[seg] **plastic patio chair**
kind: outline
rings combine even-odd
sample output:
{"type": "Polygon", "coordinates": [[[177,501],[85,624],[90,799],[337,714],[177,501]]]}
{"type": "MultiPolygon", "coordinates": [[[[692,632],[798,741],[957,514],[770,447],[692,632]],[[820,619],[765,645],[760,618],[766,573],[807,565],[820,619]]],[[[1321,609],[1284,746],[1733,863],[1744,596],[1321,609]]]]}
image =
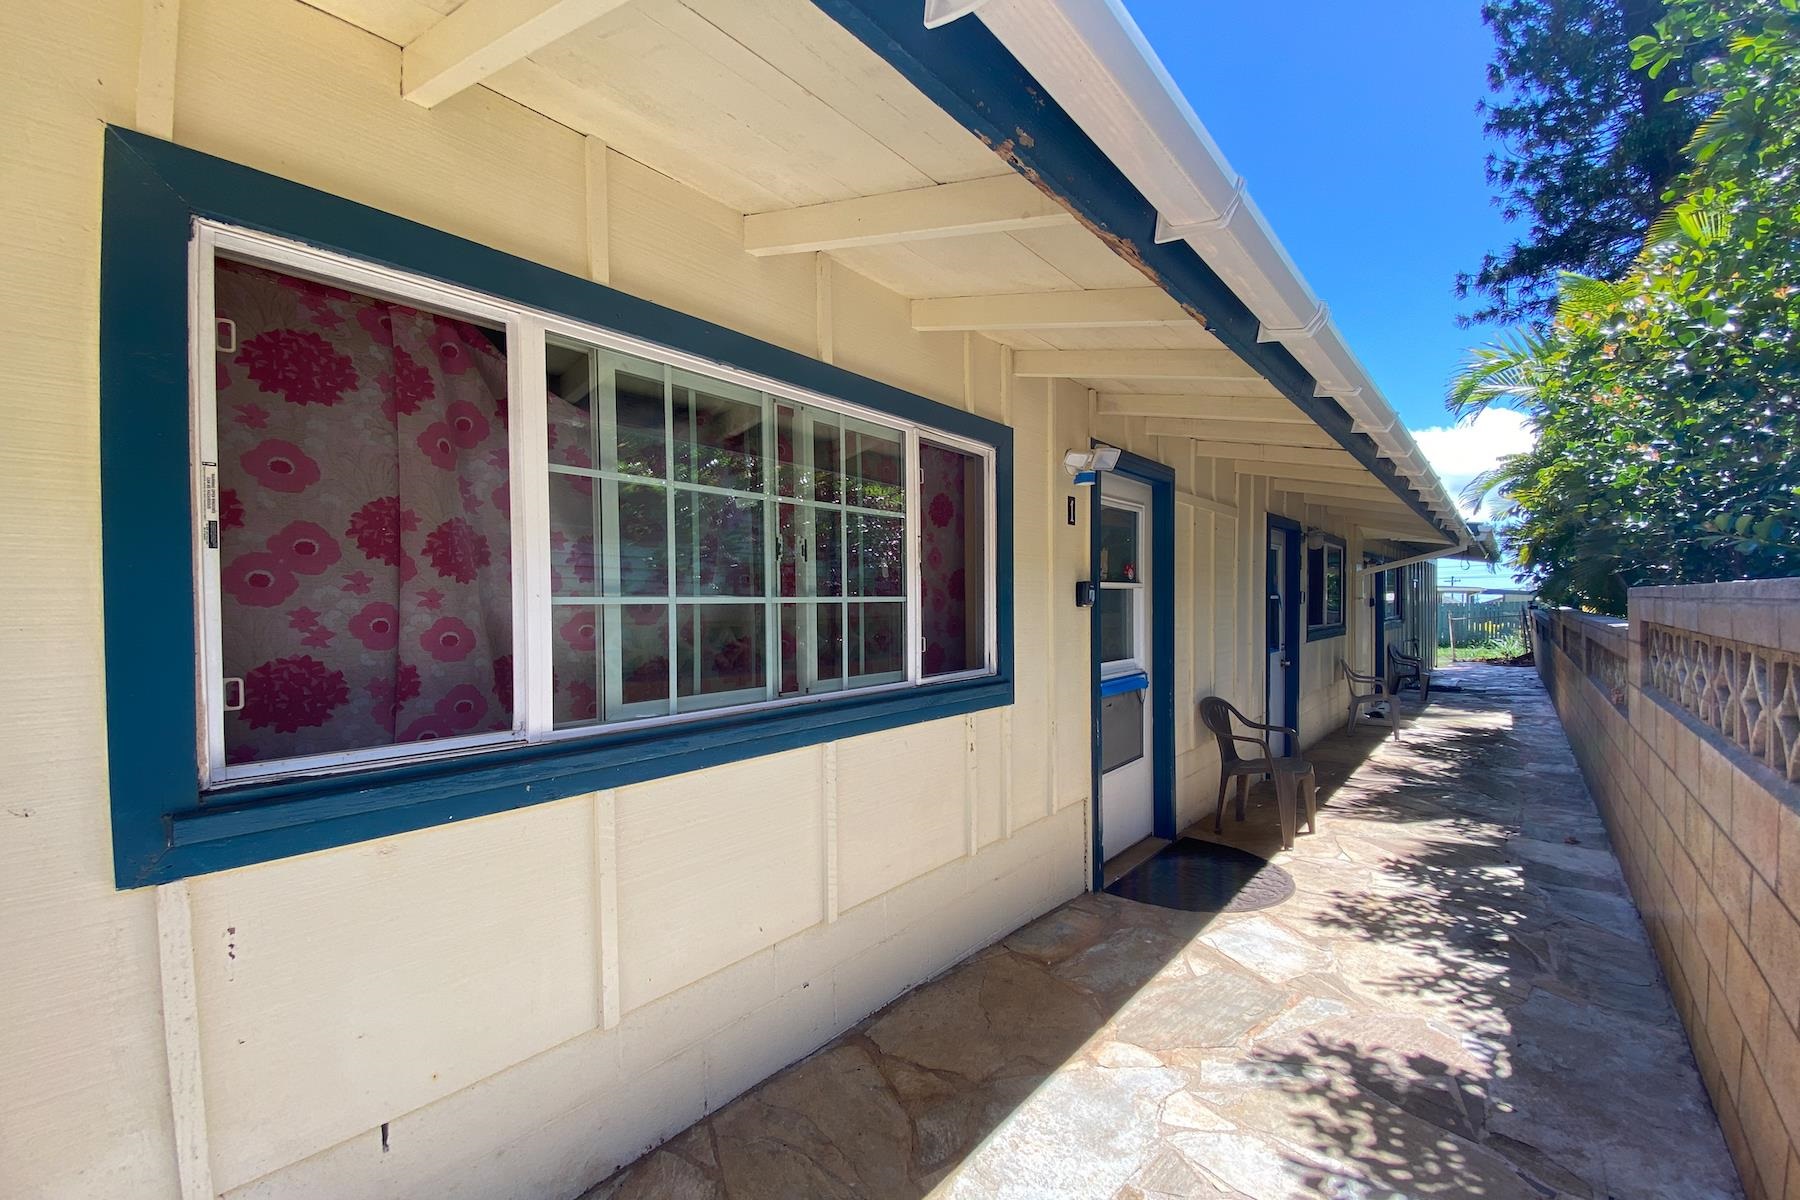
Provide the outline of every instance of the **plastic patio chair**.
{"type": "Polygon", "coordinates": [[[1387,653],[1388,658],[1386,684],[1389,694],[1396,697],[1403,686],[1410,684],[1419,688],[1421,695],[1421,705],[1429,702],[1431,671],[1423,665],[1422,657],[1409,656],[1390,646],[1387,653]]]}
{"type": "Polygon", "coordinates": [[[1348,714],[1345,730],[1347,735],[1353,733],[1359,720],[1365,717],[1372,722],[1389,726],[1393,731],[1394,740],[1399,741],[1400,726],[1397,700],[1387,683],[1377,676],[1357,672],[1340,659],[1339,666],[1346,678],[1349,690],[1348,714]]]}
{"type": "Polygon", "coordinates": [[[1248,791],[1252,777],[1268,774],[1274,778],[1283,849],[1293,849],[1297,826],[1297,795],[1304,797],[1307,833],[1316,832],[1316,777],[1312,766],[1301,755],[1274,756],[1268,734],[1284,732],[1295,738],[1298,732],[1289,727],[1253,722],[1220,697],[1206,697],[1199,702],[1200,720],[1217,741],[1221,763],[1219,792],[1215,820],[1215,833],[1222,833],[1226,791],[1231,779],[1237,779],[1237,820],[1245,820],[1248,791]],[[1259,755],[1246,756],[1238,751],[1239,743],[1258,747],[1259,755]],[[1234,731],[1234,723],[1260,732],[1261,735],[1234,731]]]}

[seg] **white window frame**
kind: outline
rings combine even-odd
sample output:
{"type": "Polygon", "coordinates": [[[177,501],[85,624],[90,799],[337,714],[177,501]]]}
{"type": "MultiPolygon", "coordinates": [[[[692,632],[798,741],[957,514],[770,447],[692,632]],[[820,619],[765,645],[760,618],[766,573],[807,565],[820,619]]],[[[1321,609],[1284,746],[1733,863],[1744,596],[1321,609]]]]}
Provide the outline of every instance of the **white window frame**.
{"type": "Polygon", "coordinates": [[[1132,512],[1136,519],[1137,563],[1139,578],[1132,582],[1099,580],[1099,591],[1124,591],[1131,592],[1132,656],[1124,659],[1104,660],[1101,665],[1102,679],[1147,672],[1148,655],[1147,600],[1149,583],[1145,550],[1145,541],[1149,517],[1149,506],[1134,500],[1102,495],[1101,501],[1102,510],[1109,507],[1132,512]]]}
{"type": "MultiPolygon", "coordinates": [[[[197,218],[189,248],[190,456],[196,627],[197,756],[203,789],[297,777],[325,775],[486,752],[509,746],[601,738],[627,731],[710,720],[747,711],[780,710],[851,696],[863,697],[984,678],[999,673],[996,451],[993,446],[658,343],[485,294],[225,223],[197,218]],[[225,762],[221,557],[208,532],[218,516],[216,349],[213,259],[220,255],[504,329],[508,348],[508,432],[513,576],[513,726],[512,730],[242,764],[225,762]],[[785,697],[764,692],[742,703],[658,714],[581,727],[554,729],[548,439],[544,345],[548,334],[627,354],[897,431],[904,445],[906,567],[904,679],[785,697]],[[927,677],[923,675],[919,442],[923,439],[972,455],[983,464],[984,644],[980,668],[927,677]]],[[[740,601],[761,606],[777,624],[781,605],[801,597],[780,597],[776,573],[764,569],[765,594],[740,601]]],[[[765,640],[765,675],[779,688],[779,634],[765,640]]],[[[773,544],[775,521],[764,519],[765,544],[773,544]]],[[[779,501],[770,489],[765,500],[772,516],[779,501]]]]}

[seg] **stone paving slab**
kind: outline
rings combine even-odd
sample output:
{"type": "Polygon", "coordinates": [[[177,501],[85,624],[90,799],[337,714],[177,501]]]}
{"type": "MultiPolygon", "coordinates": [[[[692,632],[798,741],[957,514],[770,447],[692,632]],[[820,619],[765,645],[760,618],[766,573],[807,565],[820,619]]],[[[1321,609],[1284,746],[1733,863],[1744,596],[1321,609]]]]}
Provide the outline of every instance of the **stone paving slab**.
{"type": "Polygon", "coordinates": [[[1033,1197],[1390,1200],[1733,1200],[1742,1194],[1686,1041],[1590,797],[1533,671],[1474,664],[1442,673],[1430,707],[1410,714],[1400,742],[1337,735],[1311,750],[1324,798],[1319,831],[1281,854],[1268,795],[1224,839],[1272,857],[1296,879],[1296,896],[1264,912],[1221,915],[1176,913],[1101,894],[1079,897],[908,994],[811,1057],[782,1072],[592,1190],[584,1200],[842,1197],[1033,1197]]]}

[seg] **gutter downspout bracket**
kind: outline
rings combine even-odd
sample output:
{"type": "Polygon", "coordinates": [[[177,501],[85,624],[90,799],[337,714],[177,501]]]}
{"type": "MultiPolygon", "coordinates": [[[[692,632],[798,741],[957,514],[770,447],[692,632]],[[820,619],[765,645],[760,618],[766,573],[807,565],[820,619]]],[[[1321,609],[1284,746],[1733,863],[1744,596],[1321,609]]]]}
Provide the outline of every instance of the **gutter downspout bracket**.
{"type": "MultiPolygon", "coordinates": [[[[1305,325],[1296,327],[1277,327],[1261,324],[1257,337],[1258,342],[1265,343],[1291,340],[1310,340],[1317,337],[1330,321],[1329,307],[1325,304],[1319,303],[1314,314],[1305,325]]],[[[1341,397],[1347,394],[1360,395],[1362,388],[1340,388],[1334,393],[1341,397]]]]}
{"type": "Polygon", "coordinates": [[[978,10],[987,0],[925,0],[923,15],[923,25],[929,29],[936,29],[978,10]]]}
{"type": "MultiPolygon", "coordinates": [[[[1157,244],[1184,241],[1193,236],[1226,231],[1244,208],[1247,195],[1247,184],[1244,178],[1238,177],[1233,185],[1231,198],[1216,216],[1197,220],[1180,222],[1172,221],[1158,212],[1153,238],[1157,244]]],[[[945,3],[949,0],[928,0],[928,3],[945,3]]],[[[974,0],[975,5],[986,0],[974,0]]]]}

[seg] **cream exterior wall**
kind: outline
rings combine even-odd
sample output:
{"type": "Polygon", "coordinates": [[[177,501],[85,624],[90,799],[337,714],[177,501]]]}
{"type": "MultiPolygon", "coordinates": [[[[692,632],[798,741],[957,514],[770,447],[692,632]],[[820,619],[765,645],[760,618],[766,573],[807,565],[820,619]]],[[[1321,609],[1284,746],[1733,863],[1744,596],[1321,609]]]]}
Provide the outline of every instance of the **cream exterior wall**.
{"type": "MultiPolygon", "coordinates": [[[[1100,436],[1177,468],[1177,778],[1181,822],[1210,813],[1217,758],[1195,722],[1193,700],[1216,690],[1254,714],[1262,710],[1261,548],[1269,482],[1144,434],[1141,421],[1095,419],[1091,394],[1070,382],[1012,379],[1009,350],[977,335],[914,333],[906,299],[828,260],[744,255],[739,213],[479,87],[430,112],[400,99],[400,49],[296,0],[183,0],[172,89],[176,141],[549,264],[1010,424],[1016,435],[1016,705],[191,880],[161,890],[112,888],[100,614],[96,348],[101,125],[137,123],[142,22],[174,3],[89,0],[0,10],[1,294],[12,317],[0,494],[7,686],[0,694],[0,754],[8,782],[0,828],[0,1196],[15,1197],[568,1196],[974,949],[1082,889],[1088,874],[1088,616],[1068,600],[1086,570],[1087,514],[1066,525],[1061,451],[1100,436]]],[[[1303,705],[1308,739],[1325,730],[1326,650],[1306,650],[1303,705]]]]}

